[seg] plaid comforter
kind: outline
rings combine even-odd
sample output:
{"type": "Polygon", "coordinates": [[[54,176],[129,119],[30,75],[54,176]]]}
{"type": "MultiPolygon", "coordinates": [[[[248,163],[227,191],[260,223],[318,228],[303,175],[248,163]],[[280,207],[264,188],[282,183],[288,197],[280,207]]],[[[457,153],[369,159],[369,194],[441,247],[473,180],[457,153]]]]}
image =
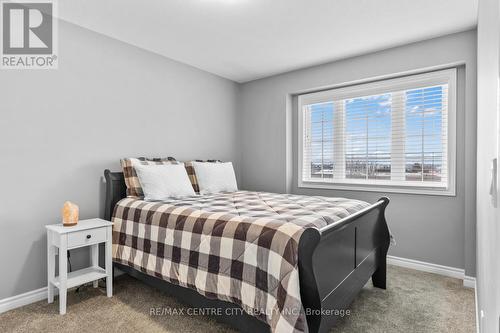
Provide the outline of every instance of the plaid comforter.
{"type": "Polygon", "coordinates": [[[269,324],[273,332],[307,332],[307,323],[301,303],[298,264],[298,243],[303,231],[311,227],[320,228],[354,213],[368,206],[365,202],[349,199],[239,191],[232,193],[224,193],[158,202],[151,202],[130,198],[122,199],[115,207],[113,218],[113,260],[169,282],[193,289],[207,297],[231,302],[240,306],[248,313],[269,324]]]}

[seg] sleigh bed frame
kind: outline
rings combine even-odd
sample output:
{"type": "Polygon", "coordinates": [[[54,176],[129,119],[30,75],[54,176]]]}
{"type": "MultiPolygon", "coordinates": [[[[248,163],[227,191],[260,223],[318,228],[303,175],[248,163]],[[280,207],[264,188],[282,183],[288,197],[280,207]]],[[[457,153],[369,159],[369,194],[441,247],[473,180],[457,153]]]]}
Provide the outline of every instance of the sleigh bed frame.
{"type": "MultiPolygon", "coordinates": [[[[371,277],[374,287],[386,289],[386,257],[390,242],[390,236],[385,217],[385,210],[390,200],[384,197],[367,208],[320,229],[310,228],[303,232],[299,244],[299,269],[301,298],[306,314],[309,332],[327,332],[335,323],[339,317],[333,313],[347,308],[365,284],[371,277]]],[[[125,265],[114,263],[115,267],[144,282],[166,292],[189,306],[204,309],[220,309],[212,316],[217,320],[222,321],[243,332],[269,332],[270,328],[267,324],[243,312],[239,306],[228,302],[206,298],[194,291],[145,274],[125,265]]],[[[111,220],[114,208],[117,202],[127,196],[123,173],[105,170],[106,188],[105,219],[111,220]]]]}

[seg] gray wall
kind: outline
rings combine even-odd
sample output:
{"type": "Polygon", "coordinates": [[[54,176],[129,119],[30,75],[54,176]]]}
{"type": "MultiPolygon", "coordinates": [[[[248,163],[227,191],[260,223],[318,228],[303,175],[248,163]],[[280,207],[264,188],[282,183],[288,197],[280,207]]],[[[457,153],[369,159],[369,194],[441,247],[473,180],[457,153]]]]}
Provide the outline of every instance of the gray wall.
{"type": "MultiPolygon", "coordinates": [[[[373,202],[384,193],[298,190],[294,175],[294,120],[291,94],[350,81],[450,63],[464,63],[460,73],[459,136],[457,197],[442,197],[390,194],[392,201],[388,213],[390,225],[399,242],[390,254],[466,269],[468,275],[474,275],[475,265],[475,105],[476,101],[475,62],[475,30],[259,80],[241,85],[61,21],[59,28],[60,61],[58,70],[20,71],[1,71],[0,76],[0,153],[3,158],[0,171],[4,176],[0,198],[0,261],[3,267],[0,299],[43,287],[46,283],[46,245],[44,225],[59,222],[59,210],[66,199],[80,204],[81,218],[102,216],[104,191],[102,173],[105,168],[119,170],[119,157],[140,155],[173,156],[179,159],[215,158],[234,161],[240,186],[247,189],[354,197],[373,202]]],[[[71,251],[74,268],[87,264],[87,252],[71,251]]]]}
{"type": "Polygon", "coordinates": [[[239,104],[239,145],[241,149],[240,169],[242,187],[246,189],[321,195],[350,197],[372,202],[387,194],[373,192],[302,189],[297,188],[296,165],[296,121],[292,95],[298,93],[354,81],[450,64],[461,64],[458,83],[457,156],[457,197],[400,194],[390,193],[391,203],[388,208],[387,215],[390,227],[397,240],[397,245],[390,249],[390,255],[465,269],[468,276],[475,276],[475,196],[476,90],[476,30],[460,33],[309,68],[246,83],[241,86],[239,104]]]}
{"type": "MultiPolygon", "coordinates": [[[[119,158],[126,156],[173,156],[179,159],[208,158],[237,161],[237,151],[235,143],[237,84],[199,70],[66,23],[61,22],[59,39],[60,61],[58,70],[19,71],[0,71],[0,147],[2,183],[0,198],[0,256],[1,270],[0,299],[43,287],[46,283],[46,245],[44,225],[59,222],[61,206],[65,200],[71,200],[80,205],[81,219],[103,215],[103,185],[101,177],[105,168],[119,169],[119,158]]],[[[87,261],[86,252],[76,251],[71,255],[75,266],[79,266],[87,261]]]]}

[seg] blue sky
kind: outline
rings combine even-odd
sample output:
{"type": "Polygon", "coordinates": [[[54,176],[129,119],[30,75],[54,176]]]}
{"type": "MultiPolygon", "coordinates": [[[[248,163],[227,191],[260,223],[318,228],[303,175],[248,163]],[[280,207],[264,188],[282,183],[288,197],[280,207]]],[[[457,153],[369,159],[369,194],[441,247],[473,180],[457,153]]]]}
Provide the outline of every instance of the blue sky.
{"type": "MultiPolygon", "coordinates": [[[[347,135],[346,152],[357,156],[364,156],[368,153],[371,160],[377,160],[381,163],[390,162],[391,140],[391,94],[378,95],[362,97],[346,100],[346,121],[345,134],[347,135]],[[369,138],[367,143],[367,133],[369,138]]],[[[423,144],[424,151],[435,152],[434,159],[435,164],[442,150],[441,132],[442,120],[441,114],[443,91],[443,86],[425,88],[406,91],[405,125],[406,129],[406,136],[405,149],[407,156],[407,163],[421,162],[421,153],[423,144]]],[[[322,151],[324,163],[332,163],[333,139],[334,126],[333,121],[333,112],[334,106],[333,102],[312,105],[312,113],[311,117],[312,125],[312,150],[313,162],[320,163],[322,159],[322,151]]],[[[431,156],[425,158],[430,160],[431,156]]]]}

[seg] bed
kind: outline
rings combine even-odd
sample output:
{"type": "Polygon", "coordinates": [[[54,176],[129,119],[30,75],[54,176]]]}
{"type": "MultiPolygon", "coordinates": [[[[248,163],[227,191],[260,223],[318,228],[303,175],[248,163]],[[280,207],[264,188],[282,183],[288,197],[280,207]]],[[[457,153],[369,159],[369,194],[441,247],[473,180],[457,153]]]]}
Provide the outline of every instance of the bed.
{"type": "Polygon", "coordinates": [[[166,292],[192,307],[206,310],[218,320],[225,322],[242,332],[326,332],[331,328],[370,278],[375,287],[386,289],[386,257],[390,242],[390,235],[385,218],[385,209],[389,202],[389,198],[382,198],[372,204],[340,198],[313,197],[244,191],[159,202],[148,202],[127,197],[123,173],[105,170],[106,188],[105,218],[114,222],[113,247],[114,267],[166,292]]]}

